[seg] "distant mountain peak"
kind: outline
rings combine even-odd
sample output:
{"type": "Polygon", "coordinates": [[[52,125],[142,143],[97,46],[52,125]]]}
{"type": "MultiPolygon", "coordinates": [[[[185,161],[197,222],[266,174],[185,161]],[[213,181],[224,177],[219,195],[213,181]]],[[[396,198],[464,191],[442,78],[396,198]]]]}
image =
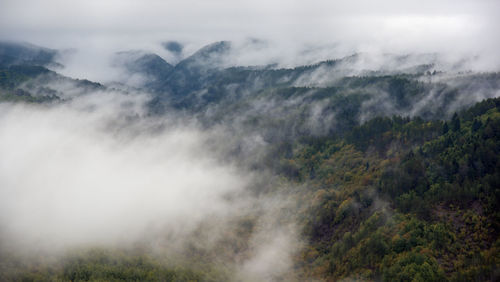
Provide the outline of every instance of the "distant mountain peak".
{"type": "Polygon", "coordinates": [[[212,43],[203,47],[190,56],[180,62],[176,67],[183,68],[187,67],[190,68],[196,67],[198,68],[209,69],[222,67],[227,58],[231,51],[231,42],[227,41],[220,41],[218,42],[212,43]]]}
{"type": "Polygon", "coordinates": [[[166,41],[168,42],[163,42],[161,45],[168,51],[177,56],[181,55],[182,52],[184,48],[184,46],[180,43],[176,41],[166,41]]]}
{"type": "Polygon", "coordinates": [[[174,67],[159,56],[155,54],[137,50],[132,50],[130,51],[124,51],[116,53],[113,63],[116,66],[123,66],[130,72],[139,72],[151,75],[154,75],[160,72],[168,72],[174,67]]]}
{"type": "Polygon", "coordinates": [[[229,41],[218,41],[220,42],[215,42],[207,45],[203,47],[195,53],[194,52],[193,56],[208,56],[216,54],[220,55],[225,54],[227,54],[231,49],[231,42],[229,41]]]}

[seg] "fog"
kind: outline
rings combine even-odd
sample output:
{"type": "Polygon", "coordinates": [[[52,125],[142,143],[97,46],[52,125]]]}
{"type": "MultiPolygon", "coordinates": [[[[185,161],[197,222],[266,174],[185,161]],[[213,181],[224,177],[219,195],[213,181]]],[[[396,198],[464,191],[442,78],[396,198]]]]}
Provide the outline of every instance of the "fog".
{"type": "Polygon", "coordinates": [[[79,55],[66,60],[64,75],[102,81],[117,79],[109,69],[108,58],[113,52],[135,49],[144,50],[156,53],[173,63],[179,60],[178,56],[188,56],[204,45],[221,40],[240,42],[240,47],[232,59],[233,64],[246,65],[277,63],[288,66],[315,62],[360,52],[373,54],[394,53],[398,54],[419,53],[439,53],[449,61],[457,61],[466,57],[475,58],[469,68],[479,70],[498,70],[500,60],[496,47],[500,41],[498,34],[500,3],[494,0],[474,1],[453,1],[449,0],[409,2],[387,0],[375,3],[367,0],[347,1],[330,1],[322,0],[306,1],[231,1],[225,0],[209,1],[140,1],[136,0],[116,1],[64,1],[2,0],[0,14],[0,38],[25,41],[57,49],[76,48],[79,55]],[[182,54],[171,54],[161,44],[172,40],[178,41],[184,45],[182,54]],[[255,48],[244,48],[249,38],[263,39],[268,44],[255,48]]]}
{"type": "Polygon", "coordinates": [[[114,240],[124,236],[135,238],[134,233],[143,231],[147,226],[157,223],[159,219],[170,220],[188,215],[196,218],[210,212],[216,212],[220,205],[210,203],[222,203],[219,198],[226,193],[240,189],[245,185],[245,179],[239,177],[227,166],[214,166],[200,147],[201,136],[199,132],[186,128],[169,130],[153,136],[149,133],[140,133],[136,136],[130,136],[126,133],[114,132],[111,123],[120,122],[115,112],[124,101],[117,94],[106,100],[100,97],[85,97],[84,101],[77,100],[67,107],[58,107],[54,109],[40,109],[34,107],[3,105],[0,128],[2,157],[0,173],[2,184],[2,216],[5,230],[19,238],[34,242],[51,240],[55,243],[76,242],[97,239],[114,240]]]}
{"type": "Polygon", "coordinates": [[[53,256],[75,248],[98,246],[120,248],[128,248],[138,243],[151,247],[157,253],[167,252],[171,257],[187,255],[183,252],[185,245],[193,244],[200,249],[217,251],[217,244],[225,245],[241,239],[228,234],[237,227],[239,218],[251,217],[255,222],[255,231],[248,231],[248,247],[229,256],[226,266],[230,266],[235,276],[244,279],[259,280],[284,275],[291,265],[290,255],[297,250],[298,239],[292,218],[281,210],[291,202],[278,194],[259,197],[250,191],[270,185],[271,179],[265,173],[249,172],[236,165],[234,161],[219,154],[224,147],[222,127],[216,133],[201,129],[194,120],[180,118],[172,113],[159,118],[148,116],[144,104],[150,97],[139,93],[132,95],[109,91],[101,91],[74,97],[66,102],[53,105],[34,105],[2,103],[0,111],[0,206],[0,245],[3,249],[29,255],[41,252],[53,256]],[[287,217],[286,224],[275,223],[287,217]],[[236,261],[232,255],[243,257],[236,261]]]}
{"type": "MultiPolygon", "coordinates": [[[[271,172],[273,160],[268,160],[270,147],[284,141],[293,142],[300,136],[326,136],[342,125],[342,109],[335,107],[338,101],[312,97],[322,91],[313,87],[332,87],[342,77],[369,74],[417,73],[418,65],[430,64],[435,72],[416,77],[428,87],[405,107],[397,105],[389,93],[375,87],[359,87],[368,97],[360,103],[357,119],[360,123],[378,115],[424,116],[428,118],[449,118],[454,112],[483,99],[500,95],[496,80],[477,79],[469,72],[500,71],[500,57],[497,47],[500,42],[500,2],[492,0],[477,1],[455,0],[405,2],[396,0],[312,1],[238,1],[82,0],[72,1],[0,0],[0,40],[29,42],[58,50],[57,63],[48,67],[70,78],[87,79],[105,84],[84,89],[79,83],[53,74],[43,75],[19,87],[41,96],[44,90],[54,90],[60,100],[51,104],[0,103],[0,248],[31,254],[40,252],[56,256],[73,249],[97,246],[127,248],[139,243],[182,262],[188,254],[185,250],[190,247],[216,254],[235,280],[266,281],[293,277],[294,253],[300,252],[303,238],[295,216],[299,209],[293,185],[271,172]],[[277,83],[286,82],[291,86],[311,88],[285,98],[278,95],[258,96],[234,107],[230,98],[259,93],[265,86],[265,74],[248,77],[245,82],[225,85],[227,103],[203,104],[209,86],[203,85],[189,93],[174,93],[194,97],[191,106],[201,111],[188,113],[172,110],[166,101],[165,113],[154,115],[148,105],[154,95],[140,92],[157,77],[126,69],[128,62],[152,52],[174,66],[208,44],[228,40],[231,48],[218,57],[201,57],[199,69],[239,66],[268,66],[275,69],[314,64],[324,60],[345,58],[338,64],[314,67],[296,77],[283,75],[277,83]],[[236,230],[248,221],[252,223],[242,238],[236,230]]],[[[163,87],[155,98],[168,96],[169,87],[163,87]]],[[[340,98],[355,93],[352,89],[340,94],[340,98]]],[[[383,209],[386,204],[372,195],[383,209]]]]}

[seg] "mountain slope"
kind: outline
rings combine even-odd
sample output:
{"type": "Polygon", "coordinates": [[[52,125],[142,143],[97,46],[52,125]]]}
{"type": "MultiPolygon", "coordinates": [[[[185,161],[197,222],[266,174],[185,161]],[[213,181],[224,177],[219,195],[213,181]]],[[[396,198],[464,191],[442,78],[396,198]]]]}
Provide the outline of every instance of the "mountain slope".
{"type": "Polygon", "coordinates": [[[500,98],[485,100],[447,122],[425,122],[420,119],[376,118],[359,127],[355,127],[346,138],[312,140],[293,157],[282,159],[282,171],[287,175],[308,183],[311,190],[307,191],[305,198],[314,204],[303,214],[304,230],[309,239],[309,246],[296,261],[305,270],[305,276],[329,277],[333,280],[344,279],[360,279],[392,281],[404,281],[415,279],[425,281],[495,281],[498,277],[497,268],[500,261],[498,236],[500,231],[498,205],[500,181],[500,98]]]}
{"type": "Polygon", "coordinates": [[[42,66],[18,65],[13,65],[6,67],[0,67],[0,101],[15,101],[38,102],[48,102],[57,101],[63,99],[70,99],[74,96],[106,89],[103,85],[85,80],[73,79],[62,76],[42,66]]]}
{"type": "MultiPolygon", "coordinates": [[[[262,177],[262,182],[254,183],[241,197],[258,199],[256,203],[273,206],[276,195],[285,198],[294,204],[271,215],[279,224],[296,226],[302,244],[296,244],[287,274],[268,279],[305,281],[314,279],[327,281],[352,280],[385,281],[493,281],[499,280],[500,246],[500,215],[498,207],[500,188],[500,73],[436,71],[437,59],[430,54],[430,63],[408,56],[390,56],[400,68],[393,68],[391,62],[372,69],[359,68],[355,65],[367,65],[363,54],[296,68],[250,67],[225,67],[233,46],[227,42],[220,42],[203,48],[174,67],[155,54],[140,52],[125,52],[118,54],[118,64],[128,72],[147,78],[140,87],[150,94],[148,118],[156,119],[152,131],[178,116],[196,123],[209,134],[206,151],[214,151],[221,160],[262,177]]],[[[11,253],[0,253],[0,277],[4,280],[28,279],[37,280],[190,280],[223,281],[234,280],[232,264],[244,262],[256,252],[253,240],[259,240],[260,209],[243,215],[230,221],[221,240],[210,239],[218,218],[200,224],[190,241],[173,249],[183,255],[153,254],[141,243],[126,251],[105,248],[71,254],[54,263],[40,259],[24,265],[22,259],[11,253]]],[[[0,101],[29,102],[65,101],[82,94],[110,90],[104,86],[88,81],[70,79],[23,59],[21,64],[0,67],[0,101]]],[[[127,116],[119,126],[140,118],[127,116]]]]}
{"type": "Polygon", "coordinates": [[[6,42],[0,41],[0,66],[21,65],[34,65],[45,66],[51,64],[56,64],[54,61],[58,53],[56,50],[49,49],[26,43],[6,42]]]}

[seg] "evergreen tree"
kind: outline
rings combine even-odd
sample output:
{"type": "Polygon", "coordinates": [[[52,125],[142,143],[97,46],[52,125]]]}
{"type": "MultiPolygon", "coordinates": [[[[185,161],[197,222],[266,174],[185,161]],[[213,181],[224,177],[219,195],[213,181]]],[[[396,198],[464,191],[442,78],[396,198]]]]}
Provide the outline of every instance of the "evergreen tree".
{"type": "Polygon", "coordinates": [[[455,131],[459,131],[461,126],[460,121],[460,120],[457,113],[455,113],[452,118],[451,123],[451,127],[452,131],[457,132],[455,131]]]}

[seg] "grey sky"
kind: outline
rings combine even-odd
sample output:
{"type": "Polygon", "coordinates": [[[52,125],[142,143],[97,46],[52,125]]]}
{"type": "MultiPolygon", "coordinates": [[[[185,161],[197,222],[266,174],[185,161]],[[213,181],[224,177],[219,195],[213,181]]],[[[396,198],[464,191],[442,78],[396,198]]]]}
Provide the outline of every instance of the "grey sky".
{"type": "Polygon", "coordinates": [[[250,37],[268,39],[281,43],[281,48],[303,44],[317,45],[335,43],[340,43],[346,48],[355,51],[408,52],[438,52],[456,55],[479,55],[486,58],[483,63],[489,66],[498,66],[500,56],[498,51],[500,18],[500,0],[452,0],[432,1],[428,0],[414,1],[388,0],[379,1],[359,0],[341,1],[311,0],[305,1],[249,0],[184,0],[180,1],[140,0],[48,0],[44,1],[28,0],[0,0],[0,38],[27,41],[55,48],[79,47],[84,48],[96,47],[114,49],[144,48],[153,50],[160,48],[158,43],[167,40],[179,40],[192,43],[191,51],[204,44],[219,40],[236,40],[250,37]]]}

